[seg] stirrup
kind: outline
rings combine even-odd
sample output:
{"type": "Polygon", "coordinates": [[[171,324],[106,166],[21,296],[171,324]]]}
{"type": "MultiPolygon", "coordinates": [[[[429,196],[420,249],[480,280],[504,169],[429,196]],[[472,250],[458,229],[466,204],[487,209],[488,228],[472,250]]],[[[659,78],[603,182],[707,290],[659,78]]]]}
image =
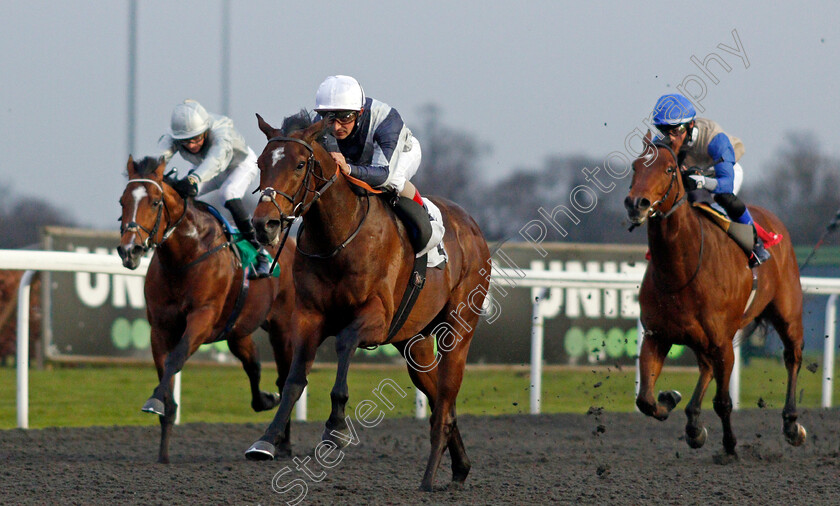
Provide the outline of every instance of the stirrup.
{"type": "Polygon", "coordinates": [[[757,244],[752,251],[749,258],[749,267],[756,267],[764,263],[769,260],[771,256],[770,252],[765,249],[762,244],[757,244]]]}
{"type": "Polygon", "coordinates": [[[265,256],[258,251],[257,257],[252,269],[249,269],[248,279],[258,279],[265,278],[270,276],[270,268],[271,264],[265,256]]]}

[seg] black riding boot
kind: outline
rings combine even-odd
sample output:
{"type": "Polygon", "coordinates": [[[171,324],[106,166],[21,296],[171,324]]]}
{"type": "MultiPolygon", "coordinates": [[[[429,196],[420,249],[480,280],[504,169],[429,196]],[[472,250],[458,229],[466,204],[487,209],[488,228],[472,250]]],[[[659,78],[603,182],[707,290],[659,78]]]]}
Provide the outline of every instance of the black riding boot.
{"type": "Polygon", "coordinates": [[[771,254],[765,247],[762,240],[758,235],[754,226],[754,245],[752,253],[749,260],[750,267],[755,267],[765,262],[771,258],[771,254]]]}
{"type": "Polygon", "coordinates": [[[257,251],[257,256],[254,268],[249,275],[249,279],[256,279],[270,276],[270,261],[267,253],[262,246],[256,239],[256,233],[249,214],[245,209],[240,199],[232,199],[225,202],[225,207],[230,211],[236,225],[243,238],[253,245],[257,251]]]}

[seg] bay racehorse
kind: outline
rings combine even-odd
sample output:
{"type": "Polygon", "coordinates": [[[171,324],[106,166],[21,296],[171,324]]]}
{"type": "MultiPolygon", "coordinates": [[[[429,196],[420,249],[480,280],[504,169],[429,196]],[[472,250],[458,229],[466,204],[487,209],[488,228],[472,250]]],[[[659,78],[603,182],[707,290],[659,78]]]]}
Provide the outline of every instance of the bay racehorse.
{"type": "Polygon", "coordinates": [[[430,422],[431,450],[420,489],[431,491],[443,453],[448,447],[452,461],[452,481],[456,486],[465,482],[470,466],[456,421],[455,403],[461,384],[469,347],[488,290],[490,270],[488,245],[475,221],[459,206],[443,199],[433,199],[442,211],[446,231],[444,242],[449,260],[442,269],[430,268],[419,296],[402,329],[389,340],[387,334],[412,272],[415,254],[401,221],[388,209],[385,199],[357,194],[319,141],[326,127],[323,121],[311,125],[305,112],[285,120],[282,130],[275,129],[258,116],[259,127],[269,140],[258,160],[262,197],[253,217],[259,240],[275,245],[283,229],[299,216],[302,220],[294,266],[296,301],[291,333],[295,341],[294,357],[276,416],[261,439],[246,452],[248,459],[272,459],[279,431],[288,422],[293,404],[302,393],[317,349],[327,336],[335,335],[338,358],[336,381],[331,393],[332,409],[322,438],[344,447],[349,439],[340,432],[346,430],[345,407],[348,400],[347,376],[350,360],[357,347],[394,344],[409,363],[408,372],[414,384],[428,397],[432,411],[430,422]],[[294,121],[305,123],[295,130],[294,121]],[[436,338],[438,354],[432,348],[436,338]]]}
{"type": "MultiPolygon", "coordinates": [[[[278,371],[277,387],[282,391],[292,354],[288,323],[294,300],[294,288],[291,278],[292,252],[280,255],[281,276],[247,281],[240,261],[222,226],[202,202],[182,198],[168,183],[164,175],[165,163],[163,159],[148,157],[136,164],[129,156],[127,167],[129,180],[121,197],[121,237],[118,252],[127,268],[136,269],[143,254],[153,248],[154,252],[145,280],[145,295],[148,321],[151,327],[151,349],[160,382],[142,410],[160,415],[161,435],[158,462],[169,463],[168,445],[177,408],[172,395],[173,378],[200,345],[225,339],[232,354],[241,361],[249,379],[254,411],[273,409],[280,402],[279,394],[260,391],[260,364],[251,334],[260,326],[267,329],[278,371]]],[[[281,443],[284,451],[290,452],[288,424],[281,443]]]]}
{"type": "Polygon", "coordinates": [[[783,412],[783,433],[790,444],[797,446],[804,442],[807,431],[797,422],[796,383],[801,363],[803,343],[802,294],[797,263],[787,230],[777,217],[765,209],[750,206],[750,214],[766,228],[784,236],[782,242],[771,248],[772,258],[755,269],[757,285],[753,296],[753,272],[748,266],[747,255],[723,230],[686,203],[686,191],[677,158],[680,146],[651,142],[649,131],[643,155],[633,163],[632,185],[624,203],[633,225],[646,224],[651,257],[640,290],[641,321],[645,330],[639,360],[641,385],[636,404],[643,413],[664,421],[682,397],[676,391],[662,392],[654,400],[653,389],[671,345],[686,345],[696,354],[700,376],[687,408],[686,441],[691,448],[699,448],[706,442],[707,430],[700,421],[701,402],[712,377],[718,387],[712,404],[723,425],[723,453],[715,456],[716,463],[727,463],[737,459],[736,442],[731,423],[732,402],[729,389],[734,360],[733,341],[736,332],[757,319],[766,319],[775,327],[783,343],[788,384],[783,412]]]}

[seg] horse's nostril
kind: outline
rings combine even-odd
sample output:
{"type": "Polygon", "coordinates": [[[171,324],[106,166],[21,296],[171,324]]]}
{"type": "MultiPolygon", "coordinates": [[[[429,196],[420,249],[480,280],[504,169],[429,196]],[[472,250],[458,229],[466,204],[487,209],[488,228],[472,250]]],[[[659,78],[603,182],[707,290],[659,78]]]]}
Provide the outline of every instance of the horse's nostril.
{"type": "Polygon", "coordinates": [[[275,230],[280,227],[280,220],[270,220],[265,223],[265,228],[267,231],[271,230],[275,230]]]}
{"type": "Polygon", "coordinates": [[[638,206],[640,210],[644,210],[649,208],[651,204],[649,200],[646,198],[641,198],[638,203],[638,206]]]}

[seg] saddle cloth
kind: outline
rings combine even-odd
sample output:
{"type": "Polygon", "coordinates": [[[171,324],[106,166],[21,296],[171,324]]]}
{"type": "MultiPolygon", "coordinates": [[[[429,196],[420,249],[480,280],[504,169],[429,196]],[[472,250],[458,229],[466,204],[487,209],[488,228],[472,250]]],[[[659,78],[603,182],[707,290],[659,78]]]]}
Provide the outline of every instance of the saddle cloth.
{"type": "MultiPolygon", "coordinates": [[[[228,241],[233,244],[235,253],[238,255],[243,266],[252,270],[256,269],[255,264],[260,253],[248,240],[243,238],[241,233],[212,205],[197,201],[206,206],[208,212],[216,218],[220,223],[225,231],[228,241]]],[[[279,277],[280,273],[279,262],[271,272],[271,277],[279,277]]]]}
{"type": "MultiPolygon", "coordinates": [[[[692,206],[703,212],[704,214],[726,232],[729,232],[732,222],[731,218],[727,214],[724,209],[713,200],[710,193],[706,191],[693,191],[689,193],[689,200],[692,206]]],[[[754,219],[754,224],[758,235],[764,243],[765,247],[770,247],[780,243],[783,237],[781,234],[768,231],[761,226],[758,221],[754,219]]]]}

